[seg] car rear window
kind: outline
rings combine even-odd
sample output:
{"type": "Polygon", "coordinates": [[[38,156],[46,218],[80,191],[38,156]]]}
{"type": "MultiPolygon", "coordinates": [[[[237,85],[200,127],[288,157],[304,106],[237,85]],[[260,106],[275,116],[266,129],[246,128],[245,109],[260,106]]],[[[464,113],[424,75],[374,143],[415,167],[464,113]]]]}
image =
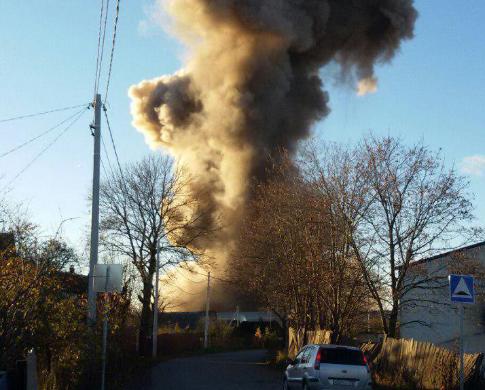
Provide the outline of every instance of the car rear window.
{"type": "Polygon", "coordinates": [[[365,363],[362,352],[358,350],[353,350],[345,348],[321,348],[321,357],[320,362],[323,363],[337,364],[348,365],[365,365],[365,363]]]}

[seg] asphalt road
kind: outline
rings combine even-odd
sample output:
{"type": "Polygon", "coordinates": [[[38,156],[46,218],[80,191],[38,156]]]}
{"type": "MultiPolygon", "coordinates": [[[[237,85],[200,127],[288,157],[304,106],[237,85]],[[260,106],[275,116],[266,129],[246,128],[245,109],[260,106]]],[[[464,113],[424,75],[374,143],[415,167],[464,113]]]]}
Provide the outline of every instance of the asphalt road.
{"type": "Polygon", "coordinates": [[[170,390],[201,390],[205,389],[218,390],[236,389],[241,390],[281,390],[281,383],[282,373],[278,370],[268,366],[266,362],[267,356],[265,350],[249,350],[227,353],[211,354],[194,357],[174,359],[160,364],[154,367],[149,375],[142,380],[146,383],[139,383],[138,389],[153,390],[157,389],[170,390]]]}

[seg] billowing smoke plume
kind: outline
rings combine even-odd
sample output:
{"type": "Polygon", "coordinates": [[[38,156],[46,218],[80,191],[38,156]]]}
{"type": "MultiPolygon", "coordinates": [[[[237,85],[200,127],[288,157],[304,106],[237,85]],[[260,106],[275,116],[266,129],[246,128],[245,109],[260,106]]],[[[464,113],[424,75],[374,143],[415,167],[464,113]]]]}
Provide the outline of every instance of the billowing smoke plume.
{"type": "Polygon", "coordinates": [[[412,0],[169,0],[162,3],[174,20],[174,31],[190,49],[185,68],[173,75],[144,81],[131,88],[133,123],[145,136],[152,146],[161,147],[170,152],[193,176],[192,195],[199,199],[201,209],[207,217],[203,223],[213,227],[222,227],[216,242],[198,244],[207,247],[223,265],[226,250],[230,249],[237,224],[249,195],[250,179],[264,180],[267,156],[282,148],[294,152],[299,141],[308,136],[311,126],[329,113],[328,98],[318,71],[326,64],[337,63],[345,79],[360,83],[357,91],[362,94],[376,90],[375,64],[388,61],[394,57],[404,39],[412,38],[416,15],[412,0]]]}

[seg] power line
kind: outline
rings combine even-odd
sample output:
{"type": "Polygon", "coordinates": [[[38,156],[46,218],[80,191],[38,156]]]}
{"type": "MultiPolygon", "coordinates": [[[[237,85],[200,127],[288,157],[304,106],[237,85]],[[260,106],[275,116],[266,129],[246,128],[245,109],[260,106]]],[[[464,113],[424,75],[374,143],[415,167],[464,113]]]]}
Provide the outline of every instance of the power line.
{"type": "Polygon", "coordinates": [[[180,290],[181,291],[186,294],[194,296],[197,295],[201,295],[198,293],[193,293],[189,292],[174,284],[169,283],[168,280],[164,280],[165,283],[180,290]]]}
{"type": "Polygon", "coordinates": [[[119,18],[119,12],[120,0],[117,0],[116,11],[115,21],[114,24],[113,35],[111,53],[110,57],[109,68],[107,79],[104,103],[105,101],[106,103],[108,94],[112,70],[112,66],[114,54],[116,39],[118,22],[119,18]]]}
{"type": "Polygon", "coordinates": [[[8,182],[4,188],[6,188],[10,185],[38,160],[45,152],[49,149],[78,121],[87,110],[87,108],[80,112],[60,133],[45,147],[23,168],[8,182]]]}
{"type": "Polygon", "coordinates": [[[102,157],[100,160],[101,166],[103,170],[105,177],[109,177],[108,176],[104,163],[102,157]]]}
{"type": "MultiPolygon", "coordinates": [[[[104,53],[105,39],[107,22],[109,7],[110,0],[106,0],[106,9],[104,21],[103,34],[101,46],[101,53],[99,63],[98,75],[98,79],[97,84],[99,89],[99,83],[101,76],[102,66],[104,53]]],[[[98,92],[97,90],[96,93],[98,92]]]]}
{"type": "Polygon", "coordinates": [[[97,58],[96,62],[95,79],[93,95],[95,97],[98,89],[98,76],[99,64],[100,54],[101,40],[102,22],[104,10],[104,0],[101,0],[101,5],[99,23],[98,37],[97,58]]]}
{"type": "Polygon", "coordinates": [[[119,158],[116,147],[111,128],[109,120],[107,113],[106,107],[104,107],[104,111],[107,124],[113,149],[115,154],[117,165],[120,172],[121,177],[123,180],[123,170],[122,170],[119,158]]]}
{"type": "Polygon", "coordinates": [[[176,271],[180,272],[179,275],[180,275],[192,283],[197,283],[195,284],[204,283],[207,281],[205,279],[198,281],[193,280],[187,276],[182,273],[181,270],[182,269],[184,269],[188,271],[186,272],[193,272],[192,270],[188,270],[186,268],[176,267],[176,271]]]}
{"type": "Polygon", "coordinates": [[[32,117],[44,115],[56,112],[64,111],[81,107],[84,107],[88,104],[86,103],[84,104],[83,104],[54,109],[46,111],[35,113],[18,116],[2,119],[1,118],[0,123],[4,123],[6,122],[24,119],[32,117]]]}
{"type": "Polygon", "coordinates": [[[38,135],[9,150],[1,154],[0,155],[0,159],[24,147],[50,133],[82,112],[87,108],[83,108],[83,109],[79,111],[58,123],[57,124],[38,135]]]}
{"type": "MultiPolygon", "coordinates": [[[[211,279],[215,279],[225,283],[233,283],[229,280],[227,280],[222,278],[216,277],[211,274],[211,279]]],[[[208,274],[207,274],[193,270],[188,271],[202,276],[203,276],[207,278],[208,276],[208,274]]]]}
{"type": "MultiPolygon", "coordinates": [[[[101,136],[101,140],[103,147],[104,153],[106,157],[111,174],[112,173],[114,172],[109,156],[107,149],[107,148],[104,141],[104,137],[101,136]]],[[[106,175],[106,172],[105,173],[106,175]]]]}
{"type": "Polygon", "coordinates": [[[98,45],[96,67],[94,95],[95,97],[98,92],[100,79],[101,78],[102,68],[104,53],[105,42],[107,22],[109,11],[109,6],[110,0],[106,0],[106,8],[104,12],[104,0],[100,0],[102,1],[101,7],[100,18],[100,22],[98,34],[98,45]],[[104,13],[104,24],[102,21],[104,13]]]}

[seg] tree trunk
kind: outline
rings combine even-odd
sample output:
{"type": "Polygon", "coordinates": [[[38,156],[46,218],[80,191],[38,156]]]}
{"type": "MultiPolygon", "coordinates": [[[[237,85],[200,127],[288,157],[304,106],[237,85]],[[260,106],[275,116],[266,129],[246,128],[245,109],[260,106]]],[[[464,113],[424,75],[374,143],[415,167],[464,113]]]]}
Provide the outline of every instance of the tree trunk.
{"type": "Polygon", "coordinates": [[[284,341],[284,349],[287,355],[288,355],[289,351],[289,329],[288,320],[286,316],[285,317],[282,322],[283,327],[284,341]]]}
{"type": "Polygon", "coordinates": [[[330,331],[331,329],[331,334],[330,338],[331,340],[331,344],[339,344],[340,340],[340,327],[336,320],[331,321],[333,322],[330,331]]]}
{"type": "Polygon", "coordinates": [[[388,333],[387,335],[392,338],[397,338],[398,336],[398,302],[393,302],[393,304],[392,309],[389,315],[388,328],[388,333]]]}
{"type": "Polygon", "coordinates": [[[150,356],[150,338],[152,334],[153,317],[151,307],[151,299],[153,286],[152,282],[152,278],[150,278],[149,281],[145,281],[143,285],[142,305],[142,309],[140,322],[139,339],[139,351],[141,356],[150,356]]]}

